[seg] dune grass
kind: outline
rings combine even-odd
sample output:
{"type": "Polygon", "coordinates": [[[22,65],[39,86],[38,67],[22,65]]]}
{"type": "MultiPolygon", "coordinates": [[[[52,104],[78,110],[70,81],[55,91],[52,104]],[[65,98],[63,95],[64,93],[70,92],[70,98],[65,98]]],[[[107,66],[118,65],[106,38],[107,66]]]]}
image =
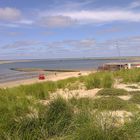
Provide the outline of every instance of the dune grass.
{"type": "Polygon", "coordinates": [[[131,116],[131,121],[125,123],[123,127],[121,129],[121,134],[124,135],[125,135],[126,139],[129,140],[139,140],[140,138],[140,113],[137,114],[132,117],[131,116]]]}
{"type": "Polygon", "coordinates": [[[136,110],[137,108],[136,106],[132,104],[127,101],[125,101],[117,97],[113,97],[113,96],[111,97],[103,97],[95,99],[86,98],[82,98],[78,99],[74,98],[70,99],[71,104],[77,108],[80,109],[89,109],[94,110],[96,109],[101,111],[104,110],[115,110],[113,111],[118,110],[131,110],[131,106],[133,108],[132,111],[135,107],[136,110]]]}
{"type": "Polygon", "coordinates": [[[87,98],[80,98],[78,99],[74,97],[69,100],[69,101],[72,105],[73,106],[76,108],[81,109],[95,109],[92,107],[94,107],[93,103],[93,99],[87,98]]]}
{"type": "Polygon", "coordinates": [[[65,133],[66,129],[65,128],[69,126],[71,122],[73,115],[73,110],[71,106],[67,103],[67,101],[60,97],[58,97],[58,98],[51,102],[48,109],[46,113],[46,123],[48,130],[48,132],[49,136],[58,135],[58,136],[62,134],[60,133],[65,133]]]}
{"type": "Polygon", "coordinates": [[[53,137],[53,136],[58,137],[66,133],[67,129],[69,126],[72,120],[73,114],[73,110],[71,106],[67,102],[67,101],[59,97],[51,102],[50,103],[47,107],[42,106],[41,105],[42,109],[38,110],[37,116],[33,114],[30,115],[32,116],[27,116],[26,111],[24,115],[24,116],[18,118],[14,118],[9,122],[8,122],[7,126],[2,128],[0,124],[0,139],[16,139],[23,140],[21,139],[33,140],[35,139],[40,140],[47,139],[53,137]]]}
{"type": "Polygon", "coordinates": [[[117,97],[100,97],[102,98],[96,99],[94,101],[94,108],[96,108],[100,110],[126,110],[127,108],[127,103],[125,102],[121,99],[117,97]]]}
{"type": "Polygon", "coordinates": [[[104,72],[99,72],[97,73],[88,75],[85,79],[85,85],[87,89],[100,88],[111,88],[113,85],[114,81],[112,73],[104,72]]]}
{"type": "Polygon", "coordinates": [[[136,83],[140,82],[140,69],[132,69],[130,70],[121,70],[114,73],[115,77],[121,78],[122,80],[122,82],[127,83],[136,83]]]}
{"type": "Polygon", "coordinates": [[[102,114],[104,113],[96,113],[92,115],[89,112],[83,113],[80,112],[77,116],[78,116],[76,122],[77,123],[79,124],[77,128],[74,132],[71,137],[72,140],[139,140],[140,138],[140,114],[136,115],[136,116],[134,115],[131,119],[131,121],[126,121],[124,125],[116,126],[117,122],[116,118],[113,117],[112,114],[108,113],[102,114]],[[81,121],[81,120],[85,120],[86,121],[81,121]]]}
{"type": "MultiPolygon", "coordinates": [[[[57,98],[51,101],[48,106],[38,105],[37,103],[36,107],[33,101],[27,105],[27,108],[32,105],[34,107],[39,108],[36,113],[35,113],[29,109],[19,108],[20,112],[14,107],[9,113],[9,109],[7,112],[9,115],[5,119],[6,114],[3,114],[4,119],[2,124],[2,118],[0,121],[0,139],[17,139],[21,140],[23,139],[32,140],[36,139],[37,140],[50,139],[58,140],[56,139],[81,140],[98,140],[102,139],[109,140],[124,139],[124,134],[126,134],[130,131],[125,128],[125,133],[121,133],[120,128],[115,126],[115,119],[107,114],[102,114],[101,111],[108,110],[127,110],[127,103],[124,101],[116,97],[110,97],[95,99],[84,98],[80,99],[72,99],[67,101],[61,97],[57,97],[57,98]],[[12,113],[13,110],[16,110],[17,112],[12,113]],[[93,111],[97,109],[99,111],[93,111]],[[9,122],[7,120],[10,118],[9,122]]],[[[10,98],[7,102],[11,100],[10,98]]],[[[4,111],[3,113],[5,113],[5,109],[4,111]]]]}
{"type": "Polygon", "coordinates": [[[49,94],[48,90],[44,88],[44,85],[46,84],[31,84],[33,85],[21,86],[20,85],[19,90],[24,92],[25,95],[32,96],[37,99],[44,99],[48,98],[49,94]]]}
{"type": "Polygon", "coordinates": [[[110,113],[104,113],[106,114],[95,112],[93,115],[91,112],[87,111],[83,112],[80,112],[76,115],[74,123],[78,125],[70,137],[70,139],[75,140],[119,140],[119,138],[124,139],[125,139],[125,136],[121,135],[119,129],[121,128],[118,128],[115,126],[116,120],[110,113]]]}
{"type": "Polygon", "coordinates": [[[138,104],[140,104],[140,91],[138,92],[132,92],[134,93],[131,92],[132,97],[130,99],[131,102],[138,104]]]}
{"type": "MultiPolygon", "coordinates": [[[[74,84],[78,81],[78,78],[74,77],[73,77],[66,79],[57,81],[56,84],[58,89],[63,89],[68,88],[68,90],[70,86],[74,84]]],[[[77,85],[78,87],[78,84],[77,85]]]]}
{"type": "Polygon", "coordinates": [[[139,92],[127,93],[125,90],[112,88],[115,80],[114,78],[122,78],[124,82],[137,82],[140,80],[136,75],[140,73],[137,69],[130,72],[128,71],[122,71],[110,73],[108,72],[100,72],[86,76],[81,76],[77,78],[74,77],[54,82],[49,81],[47,82],[35,84],[13,88],[4,89],[0,89],[0,139],[9,140],[63,140],[129,140],[140,140],[140,118],[140,113],[136,116],[130,121],[119,127],[115,125],[117,123],[114,117],[107,112],[112,111],[123,111],[138,112],[139,110],[135,104],[140,104],[139,92]],[[99,88],[105,88],[98,92],[101,98],[74,98],[66,100],[60,97],[54,99],[49,100],[50,95],[54,92],[57,92],[58,89],[70,89],[68,90],[78,89],[81,83],[85,85],[86,89],[99,88]],[[127,95],[128,94],[132,95],[132,97],[129,101],[125,101],[115,96],[127,95]],[[39,102],[41,100],[46,100],[50,101],[48,105],[44,105],[39,102]],[[132,76],[134,72],[136,76],[132,76]],[[107,114],[103,114],[104,111],[107,114]],[[129,75],[131,77],[126,77],[129,75]]]}
{"type": "Polygon", "coordinates": [[[95,95],[100,96],[115,96],[128,95],[128,92],[126,90],[122,89],[108,88],[106,88],[101,90],[95,95]]]}
{"type": "Polygon", "coordinates": [[[11,93],[11,91],[7,90],[0,90],[0,117],[1,115],[0,120],[0,136],[1,134],[1,133],[6,132],[9,127],[11,128],[14,121],[19,119],[20,118],[27,116],[25,115],[34,114],[36,109],[37,110],[38,110],[38,106],[34,104],[34,100],[33,99],[29,99],[25,96],[22,94],[17,95],[17,93],[14,94],[13,91],[16,91],[14,90],[13,89],[11,93]]]}

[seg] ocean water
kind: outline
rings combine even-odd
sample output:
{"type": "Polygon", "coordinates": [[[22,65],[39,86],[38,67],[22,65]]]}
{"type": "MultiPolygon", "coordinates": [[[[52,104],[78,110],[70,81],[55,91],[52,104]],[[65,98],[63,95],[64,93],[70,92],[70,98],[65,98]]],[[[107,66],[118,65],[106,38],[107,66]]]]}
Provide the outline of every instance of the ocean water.
{"type": "MultiPolygon", "coordinates": [[[[22,79],[28,79],[39,76],[37,72],[17,72],[19,71],[9,70],[12,68],[42,68],[50,70],[58,70],[62,69],[75,70],[93,70],[98,68],[98,66],[100,66],[105,63],[114,62],[119,62],[119,60],[99,59],[80,59],[75,60],[71,59],[73,60],[35,60],[28,62],[20,62],[5,64],[0,64],[0,83],[22,79]]],[[[121,61],[125,61],[127,60],[123,60],[121,61]]]]}

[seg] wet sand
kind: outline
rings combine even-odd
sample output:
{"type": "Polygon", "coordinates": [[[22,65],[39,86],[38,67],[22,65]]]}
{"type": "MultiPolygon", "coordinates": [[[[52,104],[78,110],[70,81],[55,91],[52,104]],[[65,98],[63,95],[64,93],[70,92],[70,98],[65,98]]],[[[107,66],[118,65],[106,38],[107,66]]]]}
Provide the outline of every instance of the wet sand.
{"type": "Polygon", "coordinates": [[[22,80],[12,81],[4,83],[0,83],[0,88],[7,88],[14,87],[22,85],[27,85],[35,83],[39,83],[47,81],[56,81],[66,79],[72,77],[76,77],[80,76],[79,73],[82,75],[87,75],[91,73],[92,72],[96,72],[94,71],[81,71],[79,72],[66,72],[58,73],[55,75],[56,74],[46,76],[46,79],[44,80],[39,80],[38,77],[36,78],[22,80]]]}

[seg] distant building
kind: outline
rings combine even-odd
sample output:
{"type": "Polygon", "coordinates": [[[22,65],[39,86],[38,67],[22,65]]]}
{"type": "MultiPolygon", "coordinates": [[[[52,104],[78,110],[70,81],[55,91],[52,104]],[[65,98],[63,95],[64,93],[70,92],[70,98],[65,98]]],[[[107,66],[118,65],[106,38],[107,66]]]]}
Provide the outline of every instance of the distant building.
{"type": "Polygon", "coordinates": [[[136,68],[140,68],[140,62],[131,62],[129,63],[109,63],[103,64],[103,65],[98,67],[98,70],[107,70],[114,71],[122,69],[129,69],[136,68]]]}

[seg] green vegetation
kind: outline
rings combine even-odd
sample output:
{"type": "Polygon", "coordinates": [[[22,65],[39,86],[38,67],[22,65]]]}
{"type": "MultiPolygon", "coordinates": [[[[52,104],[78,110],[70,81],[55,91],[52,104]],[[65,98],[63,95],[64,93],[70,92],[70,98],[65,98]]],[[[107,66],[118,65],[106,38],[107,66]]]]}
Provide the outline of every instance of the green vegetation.
{"type": "MultiPolygon", "coordinates": [[[[79,99],[73,98],[67,101],[60,97],[58,97],[50,102],[47,107],[40,104],[35,104],[34,100],[28,101],[28,104],[21,104],[21,108],[15,108],[20,107],[18,103],[17,107],[14,103],[20,101],[19,96],[16,95],[12,97],[10,94],[8,97],[6,92],[0,91],[6,95],[6,99],[10,104],[7,108],[5,106],[1,107],[1,111],[3,110],[0,116],[3,116],[0,121],[0,139],[6,139],[4,140],[13,139],[20,139],[18,140],[27,139],[31,140],[38,139],[36,140],[51,139],[60,139],[77,140],[75,139],[82,140],[94,139],[96,140],[100,139],[107,140],[126,139],[130,139],[125,136],[129,135],[129,131],[126,127],[130,126],[126,122],[125,128],[114,126],[117,122],[113,116],[108,113],[103,114],[99,111],[108,110],[127,110],[128,106],[127,102],[120,99],[116,97],[108,97],[95,99],[83,98],[79,99]],[[10,107],[12,102],[9,101],[13,99],[13,107],[10,107]],[[126,133],[122,133],[122,129],[126,133]],[[9,108],[12,110],[8,110],[9,108]],[[31,108],[32,105],[32,110],[31,108]]],[[[137,135],[139,130],[135,129],[137,135]]],[[[3,101],[5,96],[1,99],[3,101]]],[[[24,102],[26,99],[24,96],[24,102]]]]}
{"type": "Polygon", "coordinates": [[[58,97],[58,98],[51,102],[48,109],[46,113],[46,123],[48,130],[49,137],[50,136],[57,135],[59,136],[60,134],[65,132],[65,128],[69,126],[71,122],[73,114],[73,112],[72,108],[65,100],[60,97],[58,97]]]}
{"type": "Polygon", "coordinates": [[[90,74],[90,75],[86,77],[85,84],[85,85],[87,89],[100,88],[101,86],[101,77],[98,75],[90,74]]]}
{"type": "Polygon", "coordinates": [[[98,92],[97,95],[102,96],[115,96],[128,95],[128,92],[126,90],[122,89],[108,88],[104,89],[103,89],[98,92]]]}
{"type": "Polygon", "coordinates": [[[95,99],[86,98],[82,98],[78,99],[74,98],[70,99],[70,102],[75,108],[87,110],[87,109],[94,110],[100,110],[98,111],[107,110],[113,110],[111,111],[121,110],[134,111],[138,109],[136,105],[131,103],[132,102],[125,101],[117,97],[113,97],[113,96],[111,97],[103,97],[95,99]]]}
{"type": "Polygon", "coordinates": [[[48,90],[45,90],[44,85],[42,84],[31,84],[33,85],[21,86],[19,87],[19,91],[21,91],[25,94],[29,96],[32,96],[38,99],[46,99],[49,95],[48,90]]]}
{"type": "Polygon", "coordinates": [[[109,113],[100,113],[96,112],[93,114],[88,111],[84,112],[79,112],[75,118],[76,120],[75,124],[77,124],[77,127],[70,137],[69,140],[123,140],[121,139],[126,140],[126,138],[123,134],[119,133],[121,132],[119,127],[118,129],[115,125],[116,122],[117,124],[117,120],[109,113]]]}
{"type": "Polygon", "coordinates": [[[100,88],[111,88],[113,85],[114,81],[112,73],[106,72],[99,72],[95,74],[91,74],[86,77],[85,78],[85,85],[87,89],[100,88]]]}
{"type": "Polygon", "coordinates": [[[132,120],[128,122],[124,124],[125,125],[121,128],[121,132],[124,136],[125,134],[126,139],[131,140],[139,140],[140,138],[140,114],[136,114],[138,115],[134,115],[131,119],[132,120]]]}
{"type": "Polygon", "coordinates": [[[122,80],[122,82],[127,83],[136,83],[140,82],[140,69],[133,69],[129,70],[124,70],[118,71],[114,73],[115,77],[121,78],[122,80]]]}
{"type": "Polygon", "coordinates": [[[132,98],[131,97],[130,101],[137,104],[140,104],[140,91],[138,92],[131,92],[132,98]]]}
{"type": "Polygon", "coordinates": [[[133,140],[140,140],[140,113],[139,115],[140,110],[137,104],[140,104],[140,91],[132,92],[128,92],[122,89],[117,89],[113,88],[114,82],[116,78],[122,79],[123,82],[128,83],[139,82],[139,70],[123,70],[116,72],[101,72],[93,73],[87,76],[81,76],[77,78],[73,77],[55,82],[47,81],[49,82],[40,83],[24,86],[15,87],[15,88],[0,89],[0,139],[7,140],[67,140],[133,140]],[[63,99],[62,97],[50,98],[52,93],[57,91],[59,89],[65,89],[72,90],[79,89],[81,85],[88,89],[98,88],[102,88],[97,94],[96,98],[84,98],[74,97],[70,99],[63,99]],[[133,113],[133,116],[130,116],[129,119],[124,120],[125,124],[122,124],[117,120],[121,119],[113,116],[112,111],[127,111],[133,113]],[[127,101],[120,98],[116,96],[121,96],[124,95],[132,95],[131,99],[127,101]],[[47,105],[42,104],[41,100],[49,102],[47,105]]]}
{"type": "MultiPolygon", "coordinates": [[[[109,112],[105,112],[91,111],[91,107],[90,109],[78,108],[80,110],[74,111],[76,110],[75,105],[71,102],[73,101],[67,101],[63,99],[59,97],[50,102],[48,106],[41,106],[40,110],[38,112],[37,116],[35,115],[30,116],[24,115],[24,117],[22,117],[14,119],[14,118],[9,122],[8,123],[6,127],[1,128],[0,135],[0,139],[4,139],[6,140],[13,139],[23,140],[21,139],[34,140],[42,140],[46,139],[51,140],[51,139],[58,140],[62,139],[63,140],[67,139],[70,140],[101,140],[99,139],[108,140],[129,140],[130,137],[131,139],[132,140],[137,140],[139,137],[140,128],[138,116],[131,122],[126,122],[125,125],[121,125],[118,127],[119,122],[117,118],[110,113],[109,112]]],[[[85,106],[88,106],[87,99],[83,100],[82,98],[82,104],[86,103],[85,104],[85,106]]],[[[105,107],[99,105],[100,110],[101,109],[106,109],[106,105],[105,107]]],[[[119,106],[119,108],[124,109],[124,104],[123,104],[119,106]]],[[[109,103],[111,101],[107,99],[106,99],[109,103]]],[[[108,107],[107,105],[107,109],[109,109],[108,107]]],[[[98,104],[98,102],[95,103],[98,104]]]]}
{"type": "Polygon", "coordinates": [[[117,97],[101,97],[103,98],[95,99],[94,102],[94,107],[100,110],[126,110],[127,108],[127,103],[125,102],[121,99],[117,97]]]}
{"type": "Polygon", "coordinates": [[[56,84],[58,89],[66,89],[66,88],[70,90],[74,90],[79,88],[79,82],[78,81],[79,79],[75,77],[73,77],[66,79],[57,81],[56,84]]]}
{"type": "Polygon", "coordinates": [[[90,109],[94,109],[93,99],[87,98],[80,98],[78,99],[74,97],[69,100],[69,101],[72,105],[73,106],[76,108],[81,109],[85,109],[83,110],[90,109]]]}

